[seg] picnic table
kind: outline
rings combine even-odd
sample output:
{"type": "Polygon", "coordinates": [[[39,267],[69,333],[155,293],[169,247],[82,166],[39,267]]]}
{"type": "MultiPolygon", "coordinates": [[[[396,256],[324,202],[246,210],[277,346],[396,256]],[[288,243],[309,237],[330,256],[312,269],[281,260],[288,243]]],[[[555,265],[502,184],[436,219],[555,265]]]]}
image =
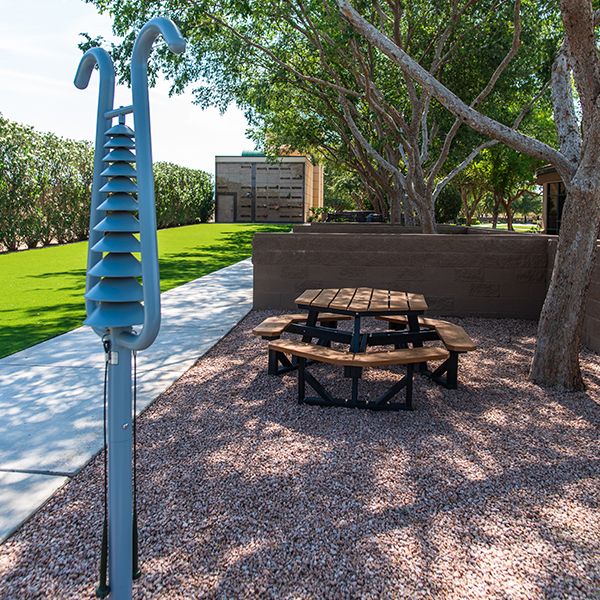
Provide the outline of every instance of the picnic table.
{"type": "Polygon", "coordinates": [[[393,345],[397,347],[405,347],[409,342],[415,347],[422,347],[424,341],[438,339],[432,331],[420,329],[419,318],[428,307],[424,296],[420,294],[386,289],[360,288],[338,288],[310,289],[303,292],[295,301],[299,308],[309,311],[305,323],[294,323],[288,330],[303,335],[303,341],[317,340],[322,344],[334,341],[348,344],[351,352],[364,352],[367,346],[380,345],[393,345]],[[366,317],[383,317],[396,315],[405,315],[408,322],[408,331],[391,331],[366,333],[362,331],[362,319],[366,317]],[[336,321],[318,323],[319,317],[324,312],[353,317],[353,333],[337,331],[335,326],[336,321]]]}
{"type": "Polygon", "coordinates": [[[280,375],[298,369],[298,402],[325,406],[340,406],[386,410],[412,410],[413,371],[415,367],[446,388],[455,389],[457,385],[459,355],[475,349],[475,345],[462,327],[442,320],[426,318],[422,314],[429,308],[422,294],[385,289],[359,287],[355,288],[322,288],[305,290],[295,301],[299,308],[308,312],[270,316],[253,329],[253,334],[269,340],[269,375],[280,375]],[[359,399],[358,382],[365,368],[394,366],[406,366],[406,375],[375,400],[359,399]],[[326,363],[344,368],[344,376],[352,380],[351,397],[347,399],[334,398],[306,367],[315,363],[326,363]],[[363,331],[362,322],[365,317],[374,317],[388,324],[388,330],[363,331]],[[353,319],[352,331],[338,330],[338,321],[353,319]],[[393,402],[392,398],[402,389],[406,389],[405,403],[393,402]],[[283,333],[300,334],[302,340],[280,339],[283,333]],[[367,351],[368,346],[393,346],[394,350],[367,351]],[[317,392],[317,396],[306,397],[305,391],[307,383],[317,392]],[[441,341],[445,347],[423,345],[427,341],[441,341]],[[428,371],[427,362],[442,362],[432,371],[428,371]],[[347,350],[332,347],[332,342],[346,346],[347,350]]]}

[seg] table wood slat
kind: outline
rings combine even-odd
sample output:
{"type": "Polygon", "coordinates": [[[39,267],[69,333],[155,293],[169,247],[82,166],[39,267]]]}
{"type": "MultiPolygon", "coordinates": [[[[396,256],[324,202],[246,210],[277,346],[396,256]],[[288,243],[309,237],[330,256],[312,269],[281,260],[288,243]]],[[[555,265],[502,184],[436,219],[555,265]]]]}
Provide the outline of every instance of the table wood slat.
{"type": "Polygon", "coordinates": [[[380,311],[384,312],[389,310],[389,290],[373,289],[373,294],[371,298],[371,302],[369,310],[374,311],[380,311]]]}
{"type": "Polygon", "coordinates": [[[409,306],[407,298],[405,292],[390,291],[390,309],[395,310],[409,310],[409,306]]]}
{"type": "Polygon", "coordinates": [[[428,308],[428,306],[423,295],[422,294],[410,293],[407,292],[407,297],[410,309],[417,311],[426,311],[428,308]]]}
{"type": "Polygon", "coordinates": [[[329,305],[329,307],[334,308],[341,310],[346,310],[351,302],[356,292],[356,288],[341,288],[333,301],[329,305]]]}
{"type": "Polygon", "coordinates": [[[324,289],[312,300],[311,305],[317,306],[325,308],[328,308],[330,304],[335,298],[338,294],[339,290],[337,289],[324,289]]]}
{"type": "Polygon", "coordinates": [[[360,288],[323,288],[307,290],[295,300],[297,304],[317,309],[345,311],[352,313],[385,313],[390,311],[397,312],[425,312],[428,308],[427,302],[422,294],[383,289],[377,289],[362,287],[360,288]]]}
{"type": "Polygon", "coordinates": [[[356,289],[356,292],[348,308],[353,311],[360,312],[369,310],[369,307],[373,291],[373,288],[366,288],[362,287],[356,289]]]}
{"type": "Polygon", "coordinates": [[[308,289],[303,292],[300,296],[296,298],[295,302],[298,304],[307,305],[309,304],[321,293],[322,289],[308,289]]]}

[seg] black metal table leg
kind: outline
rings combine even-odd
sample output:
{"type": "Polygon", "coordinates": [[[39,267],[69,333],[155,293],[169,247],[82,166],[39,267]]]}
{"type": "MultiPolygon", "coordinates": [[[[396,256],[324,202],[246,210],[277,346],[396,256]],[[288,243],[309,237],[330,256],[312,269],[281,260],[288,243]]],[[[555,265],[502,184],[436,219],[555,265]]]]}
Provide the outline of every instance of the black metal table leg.
{"type": "MultiPolygon", "coordinates": [[[[413,333],[420,333],[420,328],[418,320],[418,316],[414,314],[408,314],[407,317],[408,319],[409,331],[413,333]]],[[[427,363],[419,363],[418,366],[420,372],[427,372],[427,363]]],[[[423,347],[423,342],[420,340],[415,340],[413,343],[413,348],[423,347]]]]}
{"type": "MultiPolygon", "coordinates": [[[[306,327],[313,327],[316,325],[318,316],[318,310],[310,309],[309,312],[306,323],[306,327]]],[[[312,336],[308,335],[303,335],[302,341],[309,343],[312,341],[312,336]]]]}
{"type": "Polygon", "coordinates": [[[361,345],[361,330],[360,332],[361,324],[361,318],[359,314],[356,314],[354,318],[354,323],[353,334],[350,347],[350,351],[354,353],[359,353],[361,345]]]}
{"type": "Polygon", "coordinates": [[[306,359],[299,357],[298,360],[298,403],[300,404],[304,403],[305,395],[305,373],[306,359]]]}

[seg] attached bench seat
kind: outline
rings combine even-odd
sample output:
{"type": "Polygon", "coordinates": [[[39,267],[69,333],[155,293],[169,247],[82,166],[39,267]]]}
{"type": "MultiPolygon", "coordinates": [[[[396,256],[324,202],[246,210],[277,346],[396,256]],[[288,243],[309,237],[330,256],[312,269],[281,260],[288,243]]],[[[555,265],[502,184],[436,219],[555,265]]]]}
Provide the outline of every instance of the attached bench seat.
{"type": "Polygon", "coordinates": [[[281,339],[269,343],[269,350],[273,350],[301,358],[310,359],[320,362],[341,366],[358,367],[372,367],[413,364],[430,361],[446,359],[449,354],[446,350],[436,347],[428,347],[355,353],[345,351],[294,340],[281,339]]]}
{"type": "MultiPolygon", "coordinates": [[[[418,317],[419,325],[426,327],[435,329],[444,345],[450,350],[461,353],[476,350],[477,346],[464,329],[460,326],[446,321],[422,317],[418,317]]],[[[406,316],[402,315],[397,316],[382,316],[378,318],[391,324],[405,326],[409,323],[406,316]]]]}
{"type": "Polygon", "coordinates": [[[412,410],[412,389],[414,365],[429,361],[445,360],[450,356],[447,350],[434,347],[410,348],[372,352],[354,353],[294,340],[277,340],[269,343],[269,354],[296,356],[298,364],[298,402],[323,406],[337,406],[366,408],[376,410],[412,410]],[[407,375],[387,390],[383,395],[372,401],[358,400],[358,381],[362,376],[362,368],[388,366],[393,365],[407,365],[407,375]],[[344,367],[344,376],[352,379],[352,396],[350,400],[334,398],[313,375],[306,370],[307,360],[330,364],[344,367]],[[389,401],[403,388],[406,388],[406,401],[402,403],[393,403],[389,401]],[[306,397],[305,390],[307,382],[317,393],[319,397],[306,397]]]}
{"type": "MultiPolygon", "coordinates": [[[[279,338],[289,325],[293,323],[301,323],[307,321],[308,314],[302,313],[278,315],[267,318],[251,331],[255,335],[267,339],[275,339],[279,338]]],[[[323,325],[327,324],[332,325],[338,321],[351,319],[352,317],[348,315],[343,315],[331,313],[319,313],[317,320],[323,325]]]]}
{"type": "MultiPolygon", "coordinates": [[[[419,326],[435,329],[440,339],[444,344],[450,353],[448,359],[434,371],[430,373],[431,378],[450,389],[456,389],[458,376],[458,354],[469,352],[477,349],[476,345],[464,329],[460,326],[446,321],[422,317],[418,317],[419,326]],[[446,374],[445,379],[441,377],[446,374]]],[[[408,325],[408,320],[406,316],[402,315],[396,316],[382,316],[378,318],[389,323],[391,328],[396,329],[402,329],[408,325]]]]}

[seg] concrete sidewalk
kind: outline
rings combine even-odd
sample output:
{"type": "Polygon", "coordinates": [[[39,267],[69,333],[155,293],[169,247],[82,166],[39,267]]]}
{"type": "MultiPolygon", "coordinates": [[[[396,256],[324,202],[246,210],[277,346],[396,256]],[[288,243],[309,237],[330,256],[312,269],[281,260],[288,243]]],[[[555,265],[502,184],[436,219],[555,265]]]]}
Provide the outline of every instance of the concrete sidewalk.
{"type": "MultiPolygon", "coordinates": [[[[0,360],[0,541],[4,539],[86,463],[102,446],[102,402],[104,355],[99,338],[87,327],[82,327],[0,360]]],[[[248,313],[252,305],[252,263],[247,259],[162,294],[162,323],[159,335],[150,348],[138,354],[138,413],[175,381],[248,313]]]]}

